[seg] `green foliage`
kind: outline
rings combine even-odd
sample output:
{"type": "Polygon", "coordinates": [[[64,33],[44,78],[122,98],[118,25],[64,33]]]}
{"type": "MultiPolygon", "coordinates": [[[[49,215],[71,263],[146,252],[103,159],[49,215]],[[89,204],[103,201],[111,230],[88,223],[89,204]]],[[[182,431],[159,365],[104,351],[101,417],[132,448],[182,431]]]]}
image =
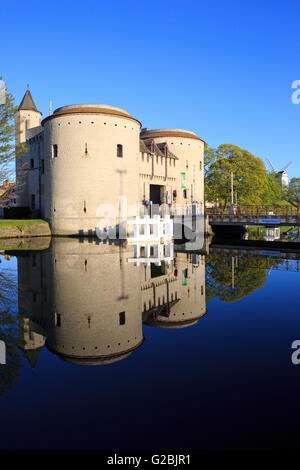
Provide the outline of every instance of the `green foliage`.
{"type": "Polygon", "coordinates": [[[233,172],[233,177],[234,195],[238,194],[238,202],[242,205],[258,205],[262,203],[263,194],[267,186],[266,178],[267,174],[265,167],[261,159],[253,155],[249,152],[231,144],[222,144],[216,149],[207,148],[207,169],[205,187],[207,201],[218,201],[226,206],[231,201],[231,172],[233,172]]]}
{"type": "Polygon", "coordinates": [[[14,104],[14,99],[11,93],[9,93],[6,89],[5,100],[4,104],[0,104],[0,185],[5,180],[10,178],[14,170],[11,164],[17,156],[17,158],[26,152],[24,144],[15,145],[16,130],[15,123],[15,113],[18,111],[14,104]]]}
{"type": "Polygon", "coordinates": [[[262,204],[270,206],[277,205],[281,204],[285,198],[284,192],[281,185],[280,178],[277,173],[273,172],[266,174],[266,185],[265,190],[262,196],[262,204]]]}
{"type": "Polygon", "coordinates": [[[207,146],[209,145],[205,143],[204,150],[204,176],[206,177],[207,174],[209,170],[211,164],[215,162],[216,158],[215,154],[215,150],[211,147],[207,146]]]}
{"type": "Polygon", "coordinates": [[[286,197],[289,202],[293,205],[297,207],[298,206],[300,206],[300,177],[295,177],[290,180],[289,185],[286,191],[286,197]]]}

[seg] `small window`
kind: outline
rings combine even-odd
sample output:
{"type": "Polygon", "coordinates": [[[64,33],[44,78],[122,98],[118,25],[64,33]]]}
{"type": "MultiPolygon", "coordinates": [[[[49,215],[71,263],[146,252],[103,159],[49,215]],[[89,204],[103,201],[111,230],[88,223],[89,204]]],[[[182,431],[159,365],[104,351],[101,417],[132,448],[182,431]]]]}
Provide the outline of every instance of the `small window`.
{"type": "Polygon", "coordinates": [[[35,207],[35,196],[33,193],[31,196],[31,207],[34,211],[35,207]]]}
{"type": "Polygon", "coordinates": [[[120,312],[119,315],[119,321],[120,325],[125,325],[125,310],[124,312],[120,312]]]}
{"type": "Polygon", "coordinates": [[[56,325],[57,327],[61,327],[61,314],[56,313],[56,325]]]}
{"type": "Polygon", "coordinates": [[[85,154],[89,153],[88,152],[87,142],[86,144],[85,142],[85,154]]]}
{"type": "Polygon", "coordinates": [[[55,159],[58,155],[58,147],[55,143],[53,146],[53,156],[55,159]]]}
{"type": "Polygon", "coordinates": [[[188,164],[188,160],[186,160],[186,167],[187,169],[189,165],[188,164]]]}
{"type": "Polygon", "coordinates": [[[183,191],[183,198],[187,199],[187,191],[185,188],[183,191]]]}
{"type": "Polygon", "coordinates": [[[42,174],[44,174],[44,158],[43,160],[42,158],[41,163],[42,174]]]}
{"type": "Polygon", "coordinates": [[[33,169],[34,167],[34,159],[30,159],[30,168],[33,169]]]}
{"type": "Polygon", "coordinates": [[[202,161],[200,161],[200,171],[202,171],[202,161]]]}
{"type": "Polygon", "coordinates": [[[121,144],[117,144],[117,157],[122,158],[123,156],[123,146],[121,144]]]}

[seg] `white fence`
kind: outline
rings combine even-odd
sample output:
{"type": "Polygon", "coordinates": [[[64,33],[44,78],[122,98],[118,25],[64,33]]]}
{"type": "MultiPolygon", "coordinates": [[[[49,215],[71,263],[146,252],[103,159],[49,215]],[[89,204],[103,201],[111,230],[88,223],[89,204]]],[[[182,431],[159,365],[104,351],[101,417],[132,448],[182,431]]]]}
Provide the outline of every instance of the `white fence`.
{"type": "Polygon", "coordinates": [[[127,224],[133,226],[133,236],[127,240],[136,242],[141,241],[151,241],[172,240],[174,233],[174,225],[172,220],[169,215],[165,215],[162,219],[159,215],[155,215],[151,218],[147,214],[143,217],[135,216],[133,220],[127,221],[127,224]]]}
{"type": "Polygon", "coordinates": [[[134,245],[134,258],[128,258],[126,262],[133,263],[135,266],[139,266],[142,262],[145,266],[150,266],[151,262],[157,266],[161,266],[162,261],[168,265],[170,265],[174,258],[174,243],[170,243],[162,244],[158,243],[154,244],[150,242],[146,243],[141,243],[134,245]]]}

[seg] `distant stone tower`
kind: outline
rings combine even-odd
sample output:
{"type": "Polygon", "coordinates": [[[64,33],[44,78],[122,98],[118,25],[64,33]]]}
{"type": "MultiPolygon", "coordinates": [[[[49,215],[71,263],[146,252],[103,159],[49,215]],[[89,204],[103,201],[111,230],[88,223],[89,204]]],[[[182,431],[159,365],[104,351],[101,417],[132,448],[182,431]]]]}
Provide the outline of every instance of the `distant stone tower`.
{"type": "MultiPolygon", "coordinates": [[[[28,130],[35,128],[40,128],[41,124],[41,119],[42,113],[37,109],[28,86],[23,98],[18,108],[15,119],[15,124],[17,133],[16,136],[16,144],[25,143],[28,138],[33,133],[28,130]]],[[[29,205],[28,200],[28,178],[29,176],[27,170],[28,164],[26,155],[16,159],[16,178],[18,191],[17,206],[22,207],[26,207],[29,205]]]]}
{"type": "Polygon", "coordinates": [[[18,111],[16,117],[16,128],[19,133],[16,138],[16,143],[21,143],[26,141],[26,134],[28,130],[34,127],[37,127],[41,125],[41,117],[42,113],[38,110],[35,104],[30,91],[28,87],[24,96],[18,108],[18,111]]]}

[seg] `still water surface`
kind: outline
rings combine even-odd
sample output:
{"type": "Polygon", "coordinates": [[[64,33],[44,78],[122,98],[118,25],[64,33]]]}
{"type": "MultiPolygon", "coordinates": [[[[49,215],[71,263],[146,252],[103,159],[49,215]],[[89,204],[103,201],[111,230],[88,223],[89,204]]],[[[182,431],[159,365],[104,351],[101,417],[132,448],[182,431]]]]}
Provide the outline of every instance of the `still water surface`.
{"type": "Polygon", "coordinates": [[[40,251],[21,252],[16,256],[1,256],[0,339],[6,343],[6,365],[0,365],[0,449],[41,449],[73,448],[122,449],[221,449],[298,447],[300,435],[300,367],[292,363],[292,342],[300,337],[300,277],[299,254],[220,248],[206,246],[206,254],[192,254],[175,250],[172,245],[154,247],[148,250],[127,246],[106,245],[72,239],[53,239],[50,247],[40,251]]]}

